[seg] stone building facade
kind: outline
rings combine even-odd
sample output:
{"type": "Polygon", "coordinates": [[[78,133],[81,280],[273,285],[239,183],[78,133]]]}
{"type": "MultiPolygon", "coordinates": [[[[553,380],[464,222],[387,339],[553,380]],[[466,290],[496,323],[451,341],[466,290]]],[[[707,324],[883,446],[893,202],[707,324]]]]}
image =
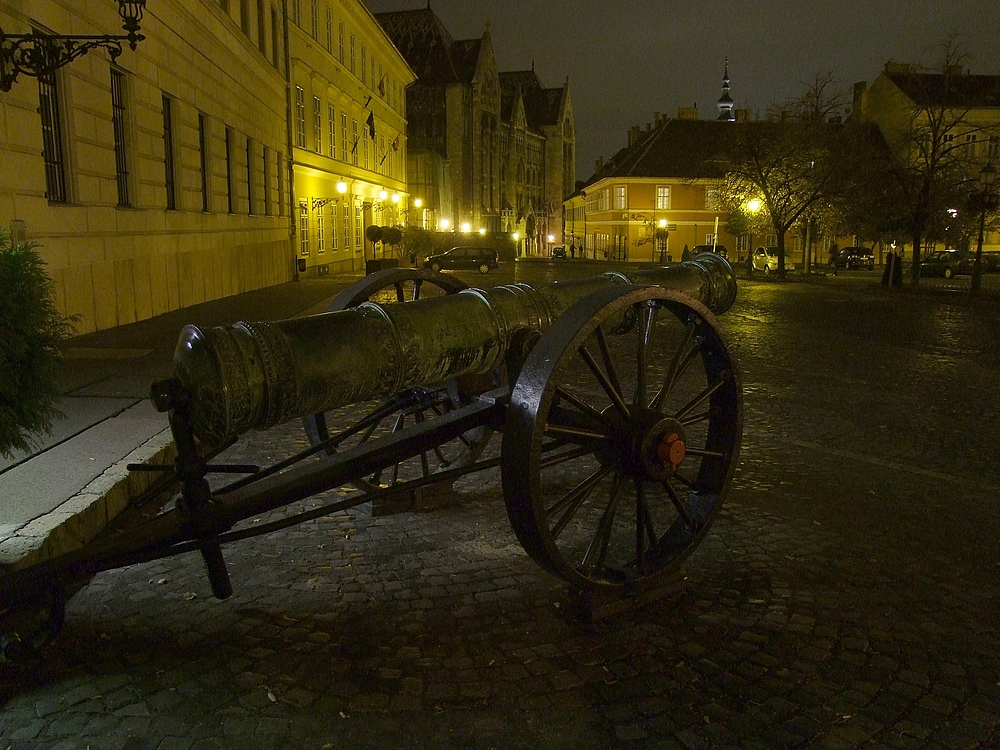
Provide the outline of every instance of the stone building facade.
{"type": "MultiPolygon", "coordinates": [[[[413,76],[360,0],[158,0],[147,5],[140,29],[146,39],[113,62],[104,50],[93,51],[39,80],[22,74],[8,92],[0,92],[0,220],[18,238],[37,243],[55,284],[57,308],[65,315],[79,315],[78,333],[110,328],[204,301],[289,281],[304,267],[309,274],[319,266],[320,206],[330,211],[331,198],[350,197],[351,243],[347,252],[325,246],[330,267],[355,267],[364,261],[354,227],[386,212],[379,199],[382,190],[405,206],[403,90],[413,76]],[[362,141],[370,147],[369,165],[327,156],[332,133],[339,153],[342,135],[329,129],[330,116],[344,113],[361,133],[371,113],[376,138],[362,141]],[[340,36],[367,54],[365,74],[339,62],[340,36]],[[301,88],[306,114],[305,146],[297,139],[296,90],[301,88]],[[303,253],[301,228],[308,234],[308,254],[303,253]],[[303,217],[299,200],[309,206],[303,217]]],[[[6,34],[48,33],[74,36],[123,33],[115,4],[43,0],[0,0],[0,26],[6,34]]],[[[332,221],[322,228],[326,243],[332,242],[332,221]]],[[[343,246],[343,204],[338,235],[343,246]]]]}
{"type": "Polygon", "coordinates": [[[409,145],[407,168],[411,195],[422,200],[421,221],[429,229],[516,233],[522,252],[544,252],[548,245],[562,241],[562,199],[572,192],[575,179],[575,136],[568,81],[561,87],[545,89],[533,71],[500,72],[496,65],[489,28],[478,39],[454,40],[430,7],[424,9],[379,13],[376,17],[418,78],[406,93],[409,145]]]}

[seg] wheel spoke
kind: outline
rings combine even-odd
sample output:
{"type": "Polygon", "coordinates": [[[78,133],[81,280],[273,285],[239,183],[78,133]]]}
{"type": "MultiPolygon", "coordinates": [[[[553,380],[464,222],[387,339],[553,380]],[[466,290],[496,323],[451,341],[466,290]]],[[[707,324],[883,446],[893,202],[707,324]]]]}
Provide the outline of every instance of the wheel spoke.
{"type": "Polygon", "coordinates": [[[592,448],[588,446],[582,446],[574,449],[553,455],[549,455],[539,461],[539,468],[545,468],[569,461],[593,453],[592,448]]]}
{"type": "Polygon", "coordinates": [[[405,302],[405,294],[402,282],[398,282],[393,286],[395,286],[397,301],[399,303],[405,302]]]}
{"type": "Polygon", "coordinates": [[[576,427],[553,424],[546,424],[544,434],[548,436],[558,436],[576,441],[583,440],[593,441],[594,440],[603,441],[608,439],[608,435],[576,427]]]}
{"type": "Polygon", "coordinates": [[[686,448],[686,455],[715,458],[724,458],[726,454],[722,452],[696,448],[686,448]]]}
{"type": "Polygon", "coordinates": [[[701,422],[706,421],[710,418],[710,412],[707,410],[691,416],[685,419],[679,420],[682,426],[690,426],[701,422]]]}
{"type": "Polygon", "coordinates": [[[601,354],[604,361],[609,380],[617,393],[623,394],[623,392],[604,332],[602,328],[598,326],[595,332],[601,354]]]}
{"type": "Polygon", "coordinates": [[[637,361],[636,384],[633,400],[633,404],[636,408],[646,403],[648,355],[653,331],[655,325],[657,309],[650,300],[641,306],[638,325],[636,326],[637,342],[637,361]]]}
{"type": "Polygon", "coordinates": [[[581,563],[581,570],[586,575],[591,575],[595,569],[600,570],[603,566],[610,540],[614,519],[623,482],[620,474],[616,474],[612,484],[608,503],[603,513],[594,536],[587,550],[581,563]]]}
{"type": "Polygon", "coordinates": [[[415,279],[413,282],[412,301],[418,301],[422,284],[422,279],[415,279]]]}
{"type": "Polygon", "coordinates": [[[562,511],[563,514],[549,532],[554,541],[572,519],[576,513],[599,482],[605,478],[613,468],[609,466],[600,468],[585,479],[578,485],[567,493],[547,509],[542,510],[546,519],[562,511]]]}
{"type": "Polygon", "coordinates": [[[693,360],[698,350],[693,339],[696,327],[695,321],[691,318],[688,322],[685,334],[676,352],[660,389],[650,403],[650,408],[659,411],[662,403],[672,390],[673,386],[693,360]]]}
{"type": "Polygon", "coordinates": [[[624,402],[619,388],[613,383],[594,359],[585,343],[580,346],[579,352],[581,357],[595,376],[600,384],[611,400],[617,410],[618,409],[622,417],[628,418],[629,414],[628,406],[624,402]]]}
{"type": "Polygon", "coordinates": [[[640,575],[645,572],[645,551],[647,540],[650,548],[656,544],[656,536],[645,492],[645,485],[642,477],[635,477],[634,482],[636,501],[636,559],[635,563],[636,569],[640,575]]]}
{"type": "Polygon", "coordinates": [[[690,514],[687,508],[674,489],[669,481],[662,482],[662,485],[666,491],[676,509],[693,535],[698,532],[698,526],[690,514]]]}
{"type": "Polygon", "coordinates": [[[563,386],[557,386],[556,391],[557,396],[561,399],[576,407],[580,411],[598,421],[603,425],[607,425],[607,419],[601,412],[594,407],[568,391],[563,386]]]}
{"type": "Polygon", "coordinates": [[[730,375],[727,371],[715,381],[707,386],[704,390],[676,413],[674,417],[679,420],[684,418],[691,411],[700,405],[720,389],[724,385],[730,380],[730,375]]]}

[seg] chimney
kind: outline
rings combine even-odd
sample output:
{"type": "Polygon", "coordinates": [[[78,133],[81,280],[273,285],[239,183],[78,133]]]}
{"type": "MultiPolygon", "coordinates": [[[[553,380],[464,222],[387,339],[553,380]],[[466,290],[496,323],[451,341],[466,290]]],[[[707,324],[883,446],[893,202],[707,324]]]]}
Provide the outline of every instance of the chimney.
{"type": "Polygon", "coordinates": [[[604,157],[603,156],[596,158],[595,167],[595,173],[600,171],[604,164],[604,157]]]}
{"type": "Polygon", "coordinates": [[[682,120],[695,120],[699,119],[697,107],[688,108],[684,107],[679,107],[677,117],[682,120]]]}
{"type": "Polygon", "coordinates": [[[855,82],[853,87],[852,114],[860,119],[864,116],[866,109],[865,105],[867,97],[867,81],[855,82]]]}
{"type": "Polygon", "coordinates": [[[661,122],[661,113],[659,112],[654,112],[654,126],[658,128],[661,122]]]}
{"type": "Polygon", "coordinates": [[[743,108],[739,108],[735,110],[735,118],[736,122],[748,122],[750,118],[749,115],[749,110],[743,108]]]}

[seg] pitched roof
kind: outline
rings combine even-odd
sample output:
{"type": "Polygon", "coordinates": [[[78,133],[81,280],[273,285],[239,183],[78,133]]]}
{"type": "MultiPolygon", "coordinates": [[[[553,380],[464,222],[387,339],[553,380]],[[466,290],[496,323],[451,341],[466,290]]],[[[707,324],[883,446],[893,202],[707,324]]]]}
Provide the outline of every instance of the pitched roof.
{"type": "Polygon", "coordinates": [[[725,176],[728,160],[726,155],[741,129],[751,124],[712,120],[665,119],[658,127],[646,132],[630,146],[622,149],[604,164],[588,182],[608,177],[656,177],[697,178],[721,178],[725,176]]]}
{"type": "Polygon", "coordinates": [[[933,105],[965,108],[1000,107],[1000,76],[982,75],[945,75],[937,73],[887,72],[884,74],[908,97],[919,106],[929,106],[933,105]]]}
{"type": "Polygon", "coordinates": [[[515,94],[519,89],[524,99],[528,127],[537,131],[543,126],[559,125],[565,91],[565,87],[553,88],[543,88],[534,70],[508,71],[499,73],[500,85],[505,94],[515,94]]]}
{"type": "Polygon", "coordinates": [[[444,84],[470,81],[467,59],[469,54],[467,42],[455,42],[433,11],[429,8],[378,13],[375,17],[417,76],[419,83],[444,84]]]}

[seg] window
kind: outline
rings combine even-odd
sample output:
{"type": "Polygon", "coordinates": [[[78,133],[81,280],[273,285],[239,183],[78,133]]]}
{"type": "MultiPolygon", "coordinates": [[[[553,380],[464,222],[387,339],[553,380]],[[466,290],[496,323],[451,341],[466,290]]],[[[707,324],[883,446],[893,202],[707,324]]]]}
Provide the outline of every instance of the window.
{"type": "Polygon", "coordinates": [[[258,44],[259,51],[266,57],[267,53],[266,48],[266,18],[264,10],[263,0],[257,0],[256,4],[257,14],[257,22],[258,44]]]}
{"type": "MultiPolygon", "coordinates": [[[[119,206],[131,206],[130,176],[128,166],[127,138],[128,118],[125,89],[126,85],[126,76],[122,71],[111,68],[111,79],[112,119],[113,128],[116,174],[117,198],[119,206]]],[[[168,194],[168,208],[172,208],[168,194]]],[[[166,114],[164,136],[166,140],[166,114]]]]}
{"type": "Polygon", "coordinates": [[[350,47],[349,68],[351,73],[355,74],[356,70],[355,65],[355,38],[354,34],[350,34],[350,47]]]}
{"type": "Polygon", "coordinates": [[[711,210],[719,210],[721,205],[719,200],[718,189],[717,187],[706,187],[705,194],[705,208],[711,210]]]}
{"type": "Polygon", "coordinates": [[[199,161],[201,186],[202,208],[204,212],[210,211],[210,196],[209,187],[210,183],[209,176],[208,131],[207,116],[199,112],[198,117],[199,161]]]}
{"type": "Polygon", "coordinates": [[[352,162],[354,166],[358,166],[359,161],[357,151],[359,139],[358,134],[358,124],[356,119],[352,119],[352,162]]]}
{"type": "Polygon", "coordinates": [[[320,205],[317,211],[316,221],[317,239],[317,253],[325,253],[325,231],[324,220],[325,206],[320,205]]]}
{"type": "Polygon", "coordinates": [[[360,68],[360,77],[363,84],[366,84],[367,68],[367,53],[365,45],[361,45],[360,68]]]}
{"type": "Polygon", "coordinates": [[[378,82],[376,79],[376,65],[374,55],[371,58],[371,78],[370,85],[373,90],[377,87],[378,82]]]}
{"type": "Polygon", "coordinates": [[[279,69],[279,45],[278,22],[278,17],[277,10],[272,7],[271,14],[272,64],[274,68],[279,69]]]}
{"type": "Polygon", "coordinates": [[[162,100],[164,156],[166,199],[166,208],[174,211],[177,207],[177,196],[176,189],[173,135],[172,100],[163,95],[162,100]]]}
{"type": "Polygon", "coordinates": [[[993,159],[1000,156],[1000,135],[991,135],[989,139],[988,152],[988,158],[993,159]]]}
{"type": "Polygon", "coordinates": [[[240,0],[240,23],[242,32],[249,38],[250,34],[249,11],[249,0],[240,0]]]}
{"type": "Polygon", "coordinates": [[[305,93],[302,87],[296,85],[296,145],[301,148],[306,148],[305,119],[305,93]]]}
{"type": "Polygon", "coordinates": [[[360,204],[356,204],[354,214],[354,246],[358,248],[362,248],[362,233],[361,229],[362,221],[362,208],[360,204]]]}
{"type": "Polygon", "coordinates": [[[284,216],[284,184],[283,155],[279,151],[276,155],[276,170],[278,195],[277,215],[284,216]]]}
{"type": "Polygon", "coordinates": [[[366,135],[363,139],[364,163],[364,167],[366,170],[370,169],[369,154],[369,139],[366,135]]]}
{"type": "Polygon", "coordinates": [[[272,212],[271,207],[271,168],[269,147],[263,145],[262,152],[262,168],[263,186],[264,214],[269,216],[272,212]]]}
{"type": "Polygon", "coordinates": [[[349,204],[346,200],[343,204],[343,242],[345,251],[351,247],[350,237],[350,208],[349,204]]]}
{"type": "Polygon", "coordinates": [[[253,187],[253,165],[254,161],[253,156],[253,141],[249,136],[246,140],[246,181],[248,205],[248,215],[252,215],[255,213],[254,206],[255,197],[253,187]]]}
{"type": "Polygon", "coordinates": [[[328,52],[333,53],[333,14],[331,8],[327,7],[326,10],[326,48],[328,52]]]}
{"type": "Polygon", "coordinates": [[[655,208],[659,210],[670,209],[670,187],[658,185],[656,188],[656,199],[655,208]]]}
{"type": "Polygon", "coordinates": [[[338,244],[337,221],[338,207],[337,203],[331,203],[330,216],[330,248],[332,252],[336,252],[338,249],[338,244]]]}
{"type": "Polygon", "coordinates": [[[627,199],[626,186],[621,185],[613,187],[613,209],[625,209],[627,206],[627,199]]]}
{"type": "Polygon", "coordinates": [[[319,97],[313,96],[313,103],[313,131],[314,151],[318,153],[322,153],[322,112],[321,101],[319,97]]]}
{"type": "Polygon", "coordinates": [[[292,21],[297,25],[301,27],[301,17],[302,13],[301,4],[302,0],[291,0],[292,21]]]}
{"type": "Polygon", "coordinates": [[[976,156],[976,148],[977,134],[966,134],[964,147],[965,151],[965,158],[972,159],[976,156]]]}
{"type": "Polygon", "coordinates": [[[310,254],[309,249],[309,210],[308,203],[304,201],[299,203],[299,224],[300,246],[300,255],[307,256],[310,254]]]}
{"type": "Polygon", "coordinates": [[[235,213],[235,200],[233,178],[233,147],[234,133],[231,128],[226,127],[225,136],[226,185],[227,191],[227,209],[229,213],[235,213]]]}
{"type": "Polygon", "coordinates": [[[348,136],[347,123],[348,119],[346,113],[342,112],[341,115],[341,160],[346,163],[348,160],[348,136]]]}
{"type": "Polygon", "coordinates": [[[335,109],[332,104],[328,104],[328,156],[331,158],[335,158],[336,154],[335,143],[335,132],[336,126],[335,109]]]}
{"type": "Polygon", "coordinates": [[[311,0],[311,36],[318,41],[319,38],[319,21],[318,0],[311,0]]]}
{"type": "Polygon", "coordinates": [[[344,28],[344,23],[340,20],[338,23],[338,58],[341,64],[343,65],[345,61],[344,28]]]}
{"type": "Polygon", "coordinates": [[[39,94],[39,111],[41,118],[43,141],[43,158],[45,167],[46,187],[46,199],[55,202],[67,202],[68,196],[61,116],[59,101],[59,90],[54,72],[38,76],[39,94]]]}

